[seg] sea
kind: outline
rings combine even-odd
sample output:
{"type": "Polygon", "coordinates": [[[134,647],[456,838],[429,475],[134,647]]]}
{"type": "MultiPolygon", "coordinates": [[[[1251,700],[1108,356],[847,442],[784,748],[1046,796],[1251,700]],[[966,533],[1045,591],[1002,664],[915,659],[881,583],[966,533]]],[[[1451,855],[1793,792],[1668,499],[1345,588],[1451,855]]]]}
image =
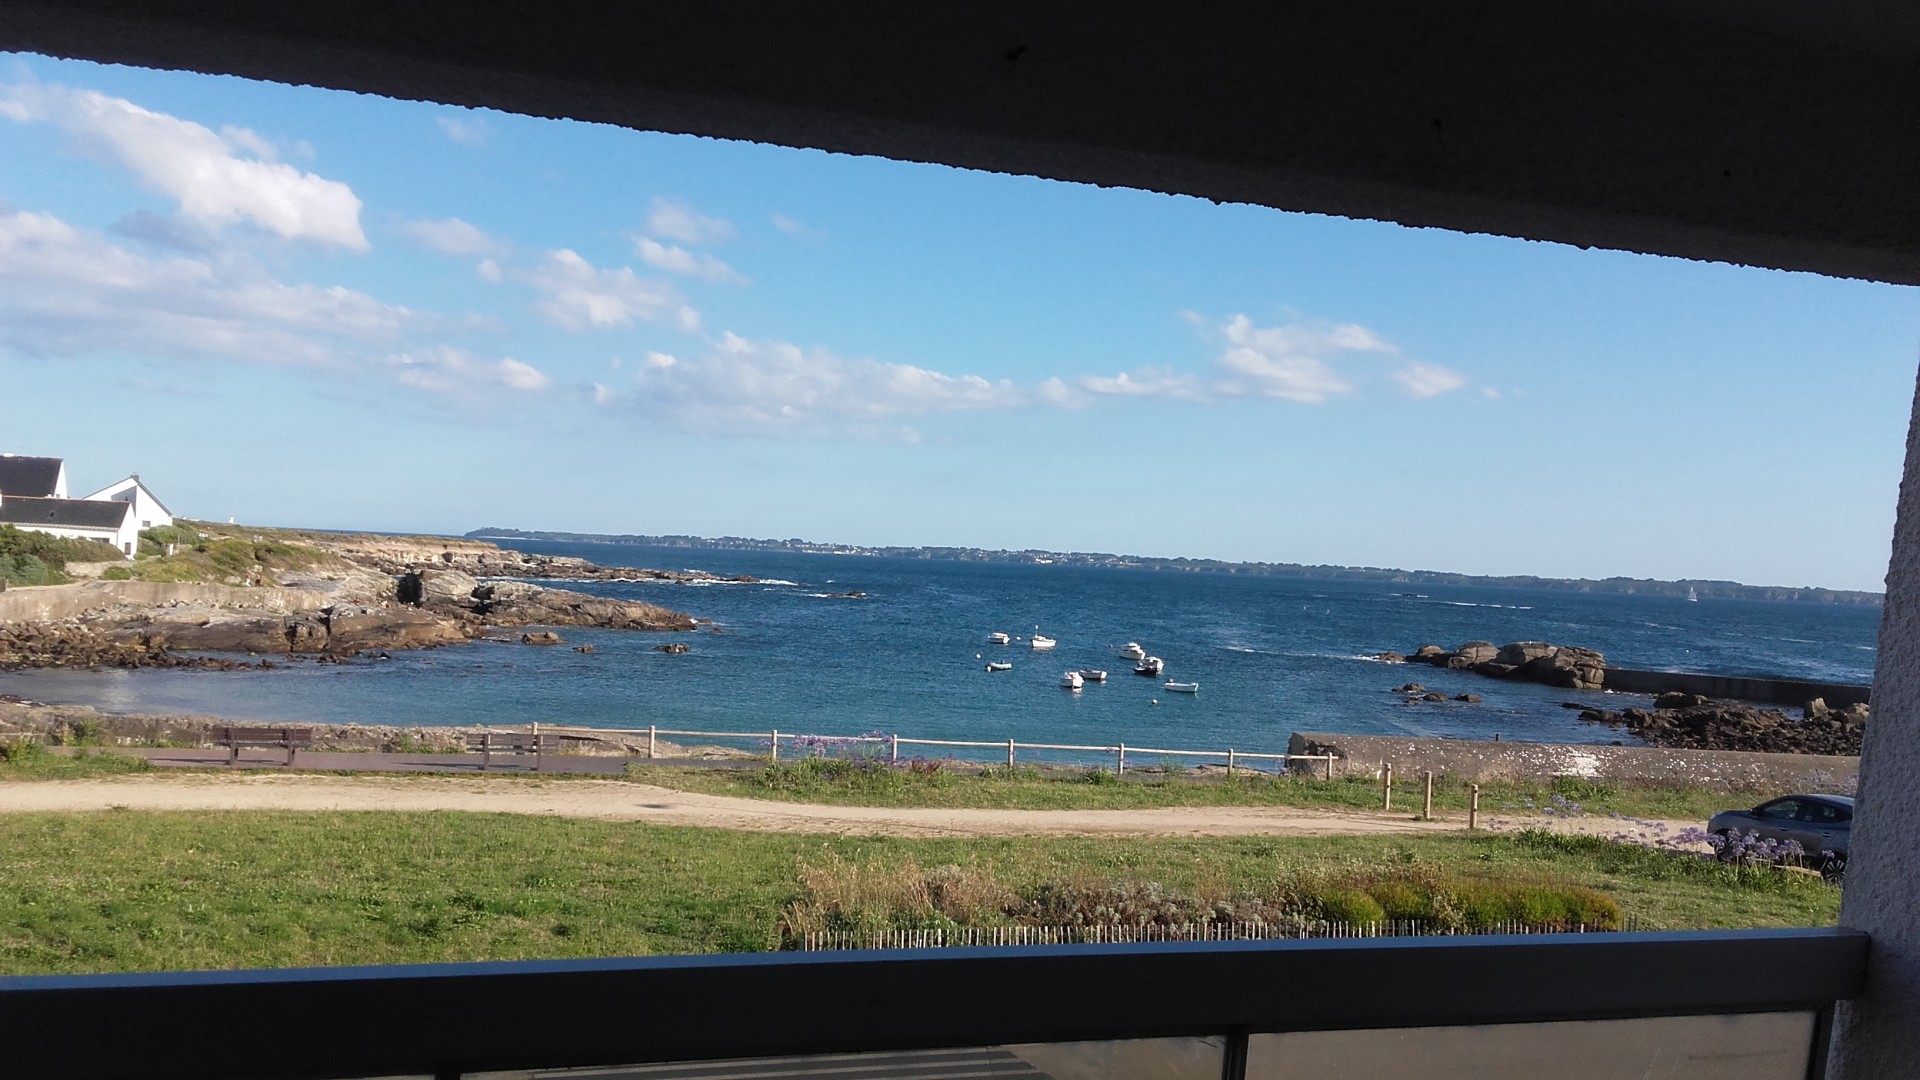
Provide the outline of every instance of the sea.
{"type": "Polygon", "coordinates": [[[294,660],[267,670],[36,671],[0,674],[0,692],[127,713],[202,714],[260,721],[437,725],[548,723],[613,728],[768,732],[841,736],[880,732],[923,738],[1283,752],[1292,731],[1585,743],[1632,742],[1623,732],[1581,722],[1569,702],[1615,709],[1646,700],[1636,695],[1566,690],[1372,659],[1375,653],[1475,641],[1541,640],[1598,649],[1620,667],[1862,683],[1872,680],[1879,607],[1454,586],[1320,581],[1286,577],[517,540],[511,546],[534,553],[581,556],[597,563],[753,576],[757,583],[555,582],[581,591],[660,604],[712,622],[698,632],[663,634],[559,627],[568,645],[593,645],[593,652],[485,641],[338,664],[294,660]],[[1165,678],[1200,684],[1197,694],[1169,693],[1115,653],[1130,641],[1165,660],[1165,678]],[[1482,702],[1409,703],[1395,688],[1412,680],[1443,694],[1480,694],[1482,702]],[[992,631],[1057,639],[1052,651],[986,643],[992,631]],[[1109,680],[1074,692],[1058,686],[1063,671],[1104,668],[1109,680]],[[684,655],[655,651],[668,642],[686,642],[684,655]],[[1011,662],[1011,671],[986,672],[989,661],[1011,662]]]}

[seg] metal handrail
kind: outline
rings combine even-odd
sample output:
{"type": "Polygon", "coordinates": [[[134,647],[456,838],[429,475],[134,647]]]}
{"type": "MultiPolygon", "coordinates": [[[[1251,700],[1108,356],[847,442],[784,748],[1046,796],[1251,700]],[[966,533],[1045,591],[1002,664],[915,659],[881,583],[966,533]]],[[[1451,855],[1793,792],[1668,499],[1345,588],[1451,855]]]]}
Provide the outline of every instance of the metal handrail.
{"type": "Polygon", "coordinates": [[[480,1071],[1166,1036],[1221,1036],[1243,1050],[1248,1033],[1824,1010],[1862,988],[1868,939],[1856,930],[1826,929],[1509,937],[1339,940],[752,954],[347,968],[0,978],[0,1024],[17,1033],[5,1053],[7,1075],[53,1080],[138,1076],[152,1080],[301,1080],[425,1074],[448,1079],[480,1071]]]}

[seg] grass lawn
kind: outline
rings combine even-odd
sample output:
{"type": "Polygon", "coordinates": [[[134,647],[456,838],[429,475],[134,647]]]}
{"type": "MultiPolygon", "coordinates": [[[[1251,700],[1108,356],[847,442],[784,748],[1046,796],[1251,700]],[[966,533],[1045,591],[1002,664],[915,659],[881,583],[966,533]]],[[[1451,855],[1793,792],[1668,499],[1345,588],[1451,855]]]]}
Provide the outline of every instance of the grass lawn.
{"type": "MultiPolygon", "coordinates": [[[[1106,770],[989,767],[978,771],[945,767],[929,772],[864,767],[837,759],[814,759],[754,769],[717,769],[632,763],[626,771],[630,779],[684,791],[835,805],[1027,809],[1121,809],[1197,805],[1264,805],[1380,811],[1383,795],[1378,780],[1347,776],[1330,781],[1296,775],[1231,777],[1187,772],[1131,772],[1123,779],[1106,770]]],[[[1645,818],[1705,820],[1719,810],[1753,805],[1768,796],[1682,788],[1633,787],[1562,778],[1553,782],[1482,784],[1481,809],[1487,815],[1520,814],[1543,808],[1645,818]]],[[[1466,811],[1470,797],[1467,784],[1448,776],[1435,779],[1435,810],[1466,811]]],[[[1394,811],[1417,814],[1424,794],[1420,776],[1395,779],[1394,811]]]]}
{"type": "Polygon", "coordinates": [[[1176,839],[860,839],[740,832],[511,815],[269,812],[169,813],[107,811],[92,814],[9,814],[0,859],[0,973],[23,973],[288,966],[754,950],[774,945],[780,909],[800,896],[803,869],[842,860],[871,865],[962,865],[987,872],[1009,886],[1068,880],[1159,882],[1173,889],[1246,888],[1302,872],[1395,871],[1407,868],[1595,888],[1617,897],[1629,918],[1645,929],[1831,924],[1838,910],[1838,890],[1806,877],[1730,869],[1694,859],[1577,838],[1473,834],[1404,837],[1176,839]]]}
{"type": "Polygon", "coordinates": [[[47,753],[32,744],[17,744],[8,748],[8,753],[0,757],[0,781],[63,780],[152,772],[155,768],[144,759],[127,755],[100,752],[86,747],[78,748],[71,756],[47,753]]]}

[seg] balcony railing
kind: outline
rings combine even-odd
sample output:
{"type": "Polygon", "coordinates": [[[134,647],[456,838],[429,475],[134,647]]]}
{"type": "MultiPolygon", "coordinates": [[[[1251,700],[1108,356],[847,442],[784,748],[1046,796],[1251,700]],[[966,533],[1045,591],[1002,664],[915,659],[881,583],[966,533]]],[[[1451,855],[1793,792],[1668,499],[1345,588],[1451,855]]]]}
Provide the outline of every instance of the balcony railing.
{"type": "Polygon", "coordinates": [[[214,1080],[314,1080],[356,1077],[531,1077],[591,1066],[595,1076],[944,1076],[1280,1078],[1389,1075],[1404,1060],[1408,1076],[1642,1076],[1641,1057],[1663,1064],[1659,1077],[1818,1076],[1831,1004],[1859,991],[1868,943],[1857,931],[1811,930],[1079,946],[805,954],[787,953],[377,967],[0,978],[0,1074],[46,1080],[136,1077],[214,1080]]]}

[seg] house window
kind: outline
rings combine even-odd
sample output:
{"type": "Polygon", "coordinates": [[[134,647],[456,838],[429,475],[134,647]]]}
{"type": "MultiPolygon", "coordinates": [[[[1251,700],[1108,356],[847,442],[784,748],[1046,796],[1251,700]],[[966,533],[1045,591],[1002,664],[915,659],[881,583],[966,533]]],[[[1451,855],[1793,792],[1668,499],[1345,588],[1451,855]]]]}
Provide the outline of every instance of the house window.
{"type": "Polygon", "coordinates": [[[126,554],[130,556],[133,554],[134,545],[130,542],[123,544],[126,554]]]}
{"type": "Polygon", "coordinates": [[[151,520],[141,520],[141,527],[144,529],[151,527],[151,520]]]}

